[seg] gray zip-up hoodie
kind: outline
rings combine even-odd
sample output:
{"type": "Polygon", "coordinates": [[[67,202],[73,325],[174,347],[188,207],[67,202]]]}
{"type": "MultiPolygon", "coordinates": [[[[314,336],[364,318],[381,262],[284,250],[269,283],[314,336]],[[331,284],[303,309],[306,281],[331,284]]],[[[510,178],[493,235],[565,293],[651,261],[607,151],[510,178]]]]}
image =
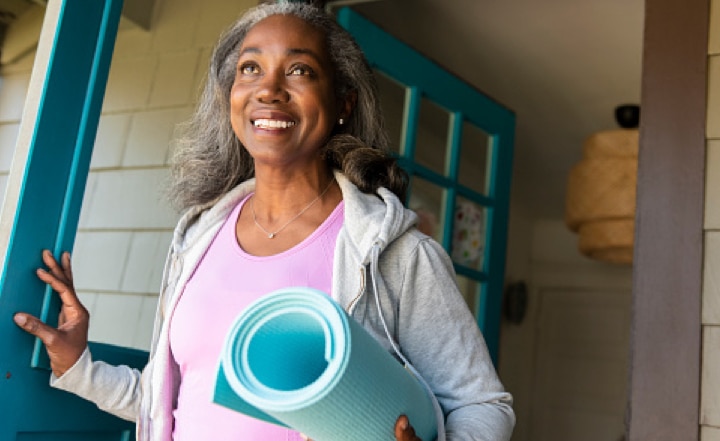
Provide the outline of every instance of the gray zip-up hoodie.
{"type": "MultiPolygon", "coordinates": [[[[345,203],[344,223],[337,239],[333,268],[332,297],[390,351],[395,343],[402,355],[420,373],[435,395],[445,416],[446,440],[508,441],[515,422],[511,395],[504,391],[492,364],[484,341],[473,318],[457,288],[451,261],[440,245],[414,228],[416,217],[388,190],[381,188],[376,196],[362,193],[341,173],[335,172],[345,203]]],[[[112,366],[93,359],[87,350],[76,364],[60,378],[51,378],[51,385],[75,393],[94,402],[102,409],[123,418],[137,421],[137,441],[168,441],[172,440],[173,414],[180,377],[178,368],[171,355],[169,341],[169,318],[181,296],[186,283],[230,212],[243,197],[254,190],[254,180],[248,180],[211,204],[190,208],[181,218],[176,228],[164,271],[148,364],[142,372],[123,366],[112,366]]]]}

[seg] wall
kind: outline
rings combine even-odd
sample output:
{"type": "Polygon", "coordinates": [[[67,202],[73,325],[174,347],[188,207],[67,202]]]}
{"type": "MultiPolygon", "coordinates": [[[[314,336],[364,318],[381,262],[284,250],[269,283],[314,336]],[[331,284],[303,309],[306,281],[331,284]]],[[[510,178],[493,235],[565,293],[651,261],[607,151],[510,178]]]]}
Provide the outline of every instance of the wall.
{"type": "MultiPolygon", "coordinates": [[[[519,324],[512,324],[505,320],[501,321],[500,343],[498,365],[500,378],[504,385],[513,395],[514,401],[513,405],[517,420],[512,439],[516,441],[529,441],[529,418],[531,413],[532,373],[534,354],[534,319],[537,302],[531,292],[525,319],[519,324]]],[[[512,192],[509,217],[506,274],[507,283],[529,281],[531,273],[532,220],[524,205],[519,202],[516,192],[512,192]]]]}
{"type": "Polygon", "coordinates": [[[514,394],[517,420],[513,441],[574,440],[619,440],[624,428],[631,298],[632,268],[593,261],[582,256],[577,250],[577,236],[569,231],[561,219],[532,219],[522,207],[515,204],[511,208],[507,274],[508,282],[523,280],[528,284],[529,297],[526,317],[519,325],[504,320],[502,327],[499,372],[504,385],[514,394]]]}
{"type": "Polygon", "coordinates": [[[704,261],[702,317],[703,333],[703,353],[702,357],[700,422],[701,426],[701,441],[720,441],[720,350],[720,275],[720,0],[712,0],[709,42],[708,79],[707,135],[706,205],[704,225],[705,233],[705,254],[704,261]]]}
{"type": "MultiPolygon", "coordinates": [[[[117,39],[75,246],[73,261],[77,291],[91,314],[90,336],[92,340],[148,349],[163,263],[177,215],[164,201],[161,190],[167,177],[171,138],[176,125],[189,117],[206,71],[206,66],[214,43],[221,31],[246,9],[257,4],[257,0],[160,0],[152,28],[149,32],[123,20],[117,39]]],[[[4,190],[33,60],[32,53],[1,67],[0,74],[0,190],[4,190]]]]}

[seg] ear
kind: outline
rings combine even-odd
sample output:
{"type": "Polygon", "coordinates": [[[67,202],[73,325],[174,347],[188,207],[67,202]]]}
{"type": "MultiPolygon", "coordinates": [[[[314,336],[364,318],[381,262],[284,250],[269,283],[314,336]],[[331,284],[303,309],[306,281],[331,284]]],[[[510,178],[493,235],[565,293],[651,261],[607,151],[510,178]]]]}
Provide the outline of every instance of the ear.
{"type": "Polygon", "coordinates": [[[357,103],[357,91],[353,89],[347,92],[344,97],[340,99],[339,106],[339,113],[338,117],[347,120],[351,116],[354,109],[357,103]]]}

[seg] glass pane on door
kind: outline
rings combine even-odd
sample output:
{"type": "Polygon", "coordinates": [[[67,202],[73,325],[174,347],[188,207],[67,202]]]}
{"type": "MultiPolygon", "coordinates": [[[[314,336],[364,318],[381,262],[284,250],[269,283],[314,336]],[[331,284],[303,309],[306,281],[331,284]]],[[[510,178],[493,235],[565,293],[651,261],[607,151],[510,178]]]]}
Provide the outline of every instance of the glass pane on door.
{"type": "Polygon", "coordinates": [[[445,189],[417,176],[412,176],[410,183],[410,190],[409,207],[417,213],[420,219],[418,227],[422,232],[432,237],[437,241],[442,243],[444,211],[445,189]]]}
{"type": "Polygon", "coordinates": [[[480,286],[481,282],[461,275],[457,275],[456,278],[458,285],[458,287],[469,308],[473,315],[477,315],[478,310],[480,286]]]}
{"type": "Polygon", "coordinates": [[[389,139],[389,146],[392,151],[399,155],[402,153],[403,143],[403,128],[405,105],[406,88],[401,84],[379,71],[375,70],[375,75],[378,86],[379,97],[385,120],[385,126],[389,139]]]}
{"type": "Polygon", "coordinates": [[[474,124],[464,120],[463,125],[461,143],[458,180],[461,185],[465,186],[478,193],[487,195],[489,190],[491,157],[492,153],[492,137],[474,124]]]}
{"type": "Polygon", "coordinates": [[[451,257],[455,263],[478,270],[482,270],[485,245],[487,210],[486,208],[463,197],[456,197],[455,210],[453,221],[453,234],[451,252],[451,257]]]}
{"type": "Polygon", "coordinates": [[[415,162],[441,175],[446,175],[448,155],[448,139],[449,125],[451,118],[449,112],[427,98],[423,97],[420,102],[419,111],[419,119],[417,129],[415,152],[415,162]]]}

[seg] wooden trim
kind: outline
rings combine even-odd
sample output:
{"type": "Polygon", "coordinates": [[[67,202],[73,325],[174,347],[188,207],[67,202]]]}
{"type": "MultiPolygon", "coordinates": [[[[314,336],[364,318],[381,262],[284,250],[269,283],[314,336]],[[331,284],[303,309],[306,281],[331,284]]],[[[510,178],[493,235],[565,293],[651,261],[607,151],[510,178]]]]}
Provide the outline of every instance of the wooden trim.
{"type": "Polygon", "coordinates": [[[703,222],[705,171],[705,133],[707,86],[707,44],[709,21],[709,0],[646,0],[646,11],[643,62],[637,216],[636,220],[633,292],[633,323],[631,341],[628,421],[630,441],[697,441],[699,437],[700,369],[701,357],[701,299],[703,252],[703,222]]]}
{"type": "Polygon", "coordinates": [[[5,269],[8,249],[15,225],[15,214],[18,210],[22,201],[22,190],[26,171],[32,152],[32,142],[40,112],[43,93],[52,60],[53,46],[55,37],[62,12],[61,2],[51,2],[44,13],[44,22],[41,26],[43,31],[39,34],[39,42],[34,59],[33,69],[26,97],[14,151],[13,162],[7,179],[5,195],[0,212],[0,269],[5,269]]]}

